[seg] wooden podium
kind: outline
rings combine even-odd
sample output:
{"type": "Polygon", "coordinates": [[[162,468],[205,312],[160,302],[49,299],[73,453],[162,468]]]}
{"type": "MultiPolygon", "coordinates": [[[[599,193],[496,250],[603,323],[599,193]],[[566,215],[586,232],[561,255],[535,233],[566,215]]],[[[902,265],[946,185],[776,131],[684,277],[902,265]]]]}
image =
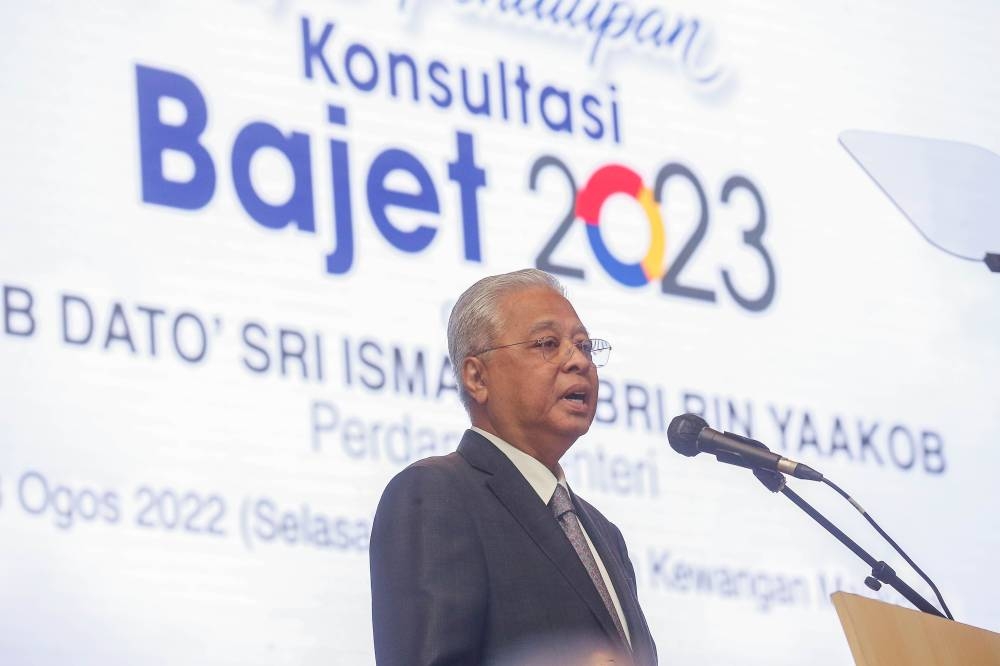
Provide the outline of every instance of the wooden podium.
{"type": "Polygon", "coordinates": [[[1000,666],[1000,634],[849,593],[837,592],[831,597],[845,632],[855,663],[859,666],[902,666],[917,665],[940,666],[1000,666]]]}

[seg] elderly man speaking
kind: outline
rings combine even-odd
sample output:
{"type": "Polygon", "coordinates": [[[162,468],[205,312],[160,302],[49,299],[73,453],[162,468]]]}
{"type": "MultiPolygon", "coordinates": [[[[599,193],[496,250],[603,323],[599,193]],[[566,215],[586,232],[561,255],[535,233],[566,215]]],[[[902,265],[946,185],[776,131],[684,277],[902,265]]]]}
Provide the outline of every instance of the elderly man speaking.
{"type": "Polygon", "coordinates": [[[454,306],[448,325],[448,347],[460,394],[473,424],[453,454],[420,460],[399,473],[384,490],[374,521],[370,549],[374,639],[377,664],[384,666],[503,664],[657,664],[655,647],[638,601],[634,573],[621,532],[598,511],[569,489],[558,461],[582,434],[587,432],[595,416],[598,388],[597,367],[608,361],[609,343],[591,338],[557,280],[542,271],[529,269],[482,279],[465,291],[454,306]]]}

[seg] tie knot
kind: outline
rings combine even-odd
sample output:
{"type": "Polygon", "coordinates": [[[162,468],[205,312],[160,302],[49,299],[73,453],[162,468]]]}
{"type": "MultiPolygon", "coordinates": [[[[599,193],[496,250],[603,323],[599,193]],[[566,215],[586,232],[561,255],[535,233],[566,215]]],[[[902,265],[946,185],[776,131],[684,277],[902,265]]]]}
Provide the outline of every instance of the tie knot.
{"type": "Polygon", "coordinates": [[[550,506],[554,514],[557,519],[561,518],[564,514],[574,511],[573,503],[566,488],[558,483],[550,501],[550,506]]]}

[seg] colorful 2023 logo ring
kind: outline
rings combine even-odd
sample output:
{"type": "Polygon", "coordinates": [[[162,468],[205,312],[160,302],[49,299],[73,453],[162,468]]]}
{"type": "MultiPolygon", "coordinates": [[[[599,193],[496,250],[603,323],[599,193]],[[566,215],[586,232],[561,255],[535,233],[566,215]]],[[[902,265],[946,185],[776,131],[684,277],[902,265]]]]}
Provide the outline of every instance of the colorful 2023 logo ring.
{"type": "Polygon", "coordinates": [[[585,222],[589,241],[599,262],[611,276],[626,286],[642,286],[661,277],[665,270],[665,259],[666,247],[664,226],[659,207],[650,188],[646,186],[636,172],[624,166],[613,164],[602,167],[595,171],[576,199],[575,215],[585,222]],[[625,263],[613,256],[604,242],[600,230],[600,211],[607,199],[615,194],[625,194],[635,199],[644,210],[650,227],[650,244],[645,257],[637,263],[625,263]]]}

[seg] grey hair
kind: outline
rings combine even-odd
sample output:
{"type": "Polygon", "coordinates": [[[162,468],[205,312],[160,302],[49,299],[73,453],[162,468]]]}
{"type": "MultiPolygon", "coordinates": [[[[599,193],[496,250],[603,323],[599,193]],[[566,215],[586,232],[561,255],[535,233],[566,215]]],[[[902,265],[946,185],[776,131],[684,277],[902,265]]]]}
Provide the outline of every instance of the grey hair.
{"type": "Polygon", "coordinates": [[[449,358],[454,372],[460,399],[468,412],[471,407],[471,398],[466,391],[461,378],[461,369],[463,360],[489,347],[503,326],[498,307],[500,300],[509,293],[537,287],[549,288],[565,297],[565,289],[555,277],[541,270],[531,268],[483,278],[472,285],[459,297],[451,311],[447,328],[449,358]]]}

